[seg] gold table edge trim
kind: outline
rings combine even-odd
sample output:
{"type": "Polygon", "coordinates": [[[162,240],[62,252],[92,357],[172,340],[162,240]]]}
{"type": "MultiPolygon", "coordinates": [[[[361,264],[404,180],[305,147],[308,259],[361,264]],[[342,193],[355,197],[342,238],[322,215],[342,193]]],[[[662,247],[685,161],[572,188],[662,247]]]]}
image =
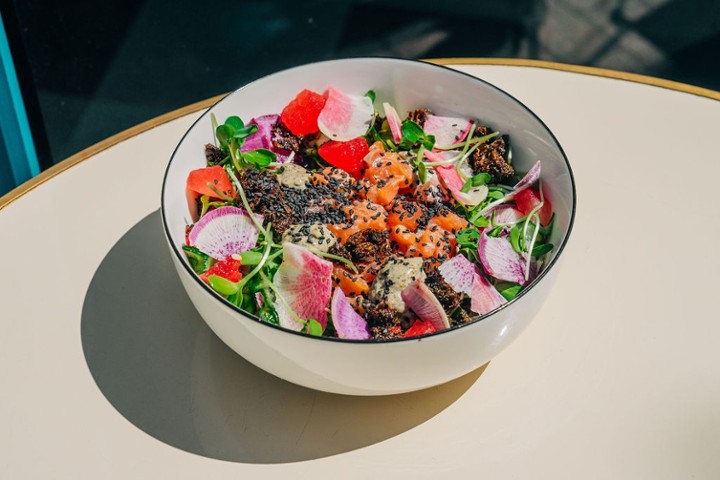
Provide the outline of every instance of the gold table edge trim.
{"type": "MultiPolygon", "coordinates": [[[[638,74],[596,67],[583,66],[539,60],[506,58],[439,58],[424,60],[439,65],[484,65],[534,67],[582,74],[614,79],[649,85],[687,93],[720,101],[720,92],[674,81],[638,74]]],[[[45,182],[83,161],[123,141],[156,127],[181,117],[210,107],[227,94],[222,94],[186,106],[148,120],[107,138],[85,149],[58,163],[0,197],[0,210],[45,182]]]]}

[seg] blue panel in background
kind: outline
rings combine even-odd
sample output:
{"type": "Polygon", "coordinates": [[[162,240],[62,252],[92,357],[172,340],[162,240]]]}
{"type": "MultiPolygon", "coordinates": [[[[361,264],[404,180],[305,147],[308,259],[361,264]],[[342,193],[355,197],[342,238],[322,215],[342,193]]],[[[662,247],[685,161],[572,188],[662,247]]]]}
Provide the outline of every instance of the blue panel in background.
{"type": "Polygon", "coordinates": [[[4,25],[0,16],[0,195],[14,187],[28,180],[40,172],[37,156],[32,137],[10,50],[4,25]]]}
{"type": "Polygon", "coordinates": [[[15,183],[7,154],[7,150],[2,137],[0,134],[0,196],[12,189],[15,185],[15,183]]]}

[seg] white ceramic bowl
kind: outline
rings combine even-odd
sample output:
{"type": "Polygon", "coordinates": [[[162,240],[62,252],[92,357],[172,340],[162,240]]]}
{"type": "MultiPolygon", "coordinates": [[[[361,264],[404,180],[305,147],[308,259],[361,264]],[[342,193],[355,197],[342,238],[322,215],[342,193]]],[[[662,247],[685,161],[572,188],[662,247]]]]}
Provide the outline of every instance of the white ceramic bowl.
{"type": "Polygon", "coordinates": [[[417,61],[385,58],[358,58],[315,63],[286,70],[257,80],[228,95],[197,120],[178,145],[168,165],[162,191],[162,217],[173,260],[183,285],[198,311],[210,327],[226,344],[253,364],[283,379],[318,390],[353,395],[379,395],[412,391],[438,385],[459,377],[483,365],[509,345],[529,323],[549,293],[572,226],[575,212],[575,187],[569,163],[557,141],[542,121],[517,100],[495,87],[474,77],[443,67],[417,61]],[[204,145],[212,141],[211,112],[220,120],[235,114],[246,120],[268,113],[278,113],[303,88],[321,92],[331,85],[352,93],[374,90],[377,96],[376,102],[389,101],[401,112],[424,106],[439,114],[475,118],[510,137],[513,153],[513,163],[519,171],[526,171],[539,158],[542,162],[542,179],[556,214],[552,243],[556,246],[545,269],[522,293],[499,309],[468,324],[421,338],[376,342],[361,342],[309,336],[263,322],[235,307],[214,292],[194,274],[181,250],[186,222],[190,218],[185,195],[185,182],[189,171],[204,166],[204,145]]]}

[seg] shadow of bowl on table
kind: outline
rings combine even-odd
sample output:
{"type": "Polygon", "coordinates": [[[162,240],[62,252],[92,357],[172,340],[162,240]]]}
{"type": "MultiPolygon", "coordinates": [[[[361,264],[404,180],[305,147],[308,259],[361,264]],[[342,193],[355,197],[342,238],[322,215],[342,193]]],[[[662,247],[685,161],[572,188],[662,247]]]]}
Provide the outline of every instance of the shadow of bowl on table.
{"type": "Polygon", "coordinates": [[[314,459],[358,449],[398,435],[428,420],[458,399],[482,375],[483,367],[445,385],[407,394],[375,397],[344,396],[315,391],[286,382],[252,365],[227,347],[207,326],[191,304],[173,267],[161,228],[160,214],[157,210],[138,223],[117,242],[101,263],[90,284],[83,306],[81,328],[82,344],[88,366],[99,388],[114,407],[134,425],[159,440],[186,451],[212,458],[247,463],[282,463],[314,459]]]}

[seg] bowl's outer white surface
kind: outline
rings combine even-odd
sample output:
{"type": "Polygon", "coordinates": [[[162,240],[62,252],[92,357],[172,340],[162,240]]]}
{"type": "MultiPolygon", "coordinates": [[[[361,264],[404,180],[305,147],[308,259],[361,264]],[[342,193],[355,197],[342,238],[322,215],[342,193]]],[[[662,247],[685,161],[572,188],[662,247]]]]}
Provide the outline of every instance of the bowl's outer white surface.
{"type": "Polygon", "coordinates": [[[411,341],[376,343],[322,341],[268,327],[253,319],[243,317],[235,310],[211,296],[198,283],[177,258],[172,258],[192,302],[213,331],[229,346],[253,364],[283,379],[308,387],[329,392],[356,395],[380,395],[413,391],[441,384],[461,376],[483,365],[513,341],[525,328],[540,307],[554,279],[555,270],[527,294],[524,299],[512,308],[507,308],[464,328],[411,341]]]}
{"type": "Polygon", "coordinates": [[[550,288],[557,268],[556,256],[565,245],[574,217],[575,195],[571,172],[560,147],[542,122],[518,102],[496,88],[473,77],[445,68],[419,62],[383,58],[321,62],[280,72],[249,84],[224,98],[199,119],[180,142],[167,169],[162,196],[162,213],[174,260],[183,284],[200,314],[221,339],[249,361],[281,378],[309,387],[337,393],[375,395],[404,392],[430,387],[456,378],[484,364],[509,344],[527,325],[540,307],[550,288]],[[547,195],[553,203],[556,219],[552,241],[557,248],[550,254],[549,267],[517,298],[490,316],[459,329],[409,341],[374,343],[352,343],[313,338],[287,332],[244,315],[214,294],[192,274],[179,250],[189,218],[184,188],[188,171],[205,166],[203,147],[214,138],[209,113],[214,113],[220,123],[233,114],[246,120],[269,113],[278,113],[303,88],[323,92],[330,84],[346,92],[363,93],[371,89],[376,92],[376,105],[389,100],[400,113],[420,107],[427,107],[440,114],[475,118],[510,137],[513,153],[513,163],[519,171],[525,171],[537,160],[542,160],[542,177],[547,195]]]}

